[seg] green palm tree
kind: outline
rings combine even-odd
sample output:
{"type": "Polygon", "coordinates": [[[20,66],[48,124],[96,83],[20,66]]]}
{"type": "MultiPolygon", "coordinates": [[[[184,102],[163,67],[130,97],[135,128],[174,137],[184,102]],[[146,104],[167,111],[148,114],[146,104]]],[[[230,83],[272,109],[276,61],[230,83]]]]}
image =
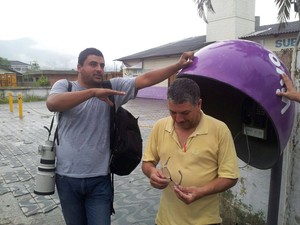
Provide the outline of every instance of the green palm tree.
{"type": "MultiPolygon", "coordinates": [[[[290,18],[290,12],[292,7],[292,5],[294,10],[298,15],[299,21],[300,19],[299,12],[300,4],[300,0],[274,0],[274,2],[278,7],[278,16],[277,18],[278,22],[284,26],[290,18]]],[[[199,16],[207,23],[207,20],[205,10],[212,12],[214,12],[213,6],[211,0],[193,0],[197,6],[199,16]]]]}
{"type": "MultiPolygon", "coordinates": [[[[287,22],[290,18],[290,13],[291,11],[295,11],[298,16],[299,22],[300,24],[300,13],[299,15],[300,7],[300,0],[274,0],[274,3],[277,5],[278,9],[278,14],[277,19],[280,25],[279,24],[279,29],[284,28],[287,23],[287,22]]],[[[212,1],[213,0],[193,0],[197,6],[198,11],[198,15],[207,23],[208,23],[206,16],[206,11],[215,13],[213,8],[212,1]]],[[[300,46],[300,32],[299,32],[297,37],[295,47],[294,45],[292,64],[292,77],[296,76],[295,75],[296,67],[297,50],[300,46]]]]}
{"type": "Polygon", "coordinates": [[[283,24],[283,27],[287,22],[289,18],[290,20],[290,12],[293,5],[294,10],[298,15],[299,21],[300,19],[299,14],[300,0],[274,0],[278,8],[278,14],[277,19],[280,24],[283,24]]]}
{"type": "Polygon", "coordinates": [[[212,5],[211,0],[193,0],[197,6],[199,16],[207,23],[208,23],[206,16],[205,9],[208,9],[206,10],[214,13],[214,10],[212,5]]]}

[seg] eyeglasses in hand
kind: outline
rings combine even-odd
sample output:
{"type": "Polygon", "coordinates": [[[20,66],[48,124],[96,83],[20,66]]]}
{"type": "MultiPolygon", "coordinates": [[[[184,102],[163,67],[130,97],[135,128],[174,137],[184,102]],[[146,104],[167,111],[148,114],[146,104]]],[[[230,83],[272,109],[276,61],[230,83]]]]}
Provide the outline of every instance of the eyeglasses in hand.
{"type": "Polygon", "coordinates": [[[172,187],[176,186],[181,185],[183,177],[183,176],[180,170],[178,170],[178,172],[180,175],[180,181],[178,183],[173,180],[171,174],[171,173],[168,168],[167,165],[171,157],[170,156],[164,164],[162,164],[161,169],[162,172],[166,178],[170,180],[169,184],[172,186],[170,187],[172,187]]]}

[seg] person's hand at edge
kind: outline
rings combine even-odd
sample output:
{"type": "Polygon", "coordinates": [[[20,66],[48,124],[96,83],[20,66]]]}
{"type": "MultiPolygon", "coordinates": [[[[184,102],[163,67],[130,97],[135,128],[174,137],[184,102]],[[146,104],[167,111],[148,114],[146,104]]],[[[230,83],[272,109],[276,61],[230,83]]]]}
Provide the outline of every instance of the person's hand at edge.
{"type": "Polygon", "coordinates": [[[286,74],[282,74],[282,79],[286,87],[287,88],[282,88],[280,91],[279,88],[276,92],[276,93],[278,96],[282,96],[294,101],[299,102],[300,102],[300,94],[296,89],[293,84],[292,80],[286,74]]]}

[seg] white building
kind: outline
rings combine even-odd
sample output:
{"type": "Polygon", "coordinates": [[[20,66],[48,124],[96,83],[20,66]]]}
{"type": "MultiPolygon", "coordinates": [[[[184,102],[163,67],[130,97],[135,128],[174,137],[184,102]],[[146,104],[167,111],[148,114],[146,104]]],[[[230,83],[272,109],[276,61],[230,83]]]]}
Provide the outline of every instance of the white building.
{"type": "Polygon", "coordinates": [[[30,67],[32,65],[24,63],[19,61],[11,60],[9,60],[10,65],[11,69],[12,69],[22,74],[26,73],[30,67]]]}

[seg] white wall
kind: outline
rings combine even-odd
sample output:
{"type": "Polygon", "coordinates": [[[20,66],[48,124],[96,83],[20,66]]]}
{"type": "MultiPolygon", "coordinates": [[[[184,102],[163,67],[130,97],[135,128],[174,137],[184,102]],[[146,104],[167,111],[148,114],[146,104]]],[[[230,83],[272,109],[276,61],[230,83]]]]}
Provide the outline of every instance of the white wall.
{"type": "Polygon", "coordinates": [[[212,0],[212,3],[215,13],[208,12],[207,15],[208,23],[206,31],[206,41],[216,41],[230,39],[236,39],[241,36],[248,34],[255,31],[255,0],[225,0],[212,0]]]}
{"type": "Polygon", "coordinates": [[[15,98],[17,98],[18,94],[22,94],[22,96],[23,98],[27,96],[35,96],[45,98],[49,95],[50,89],[50,87],[41,87],[33,88],[27,87],[29,88],[15,88],[11,89],[5,88],[0,88],[0,96],[3,97],[7,98],[9,92],[12,92],[12,96],[15,98]]]}

